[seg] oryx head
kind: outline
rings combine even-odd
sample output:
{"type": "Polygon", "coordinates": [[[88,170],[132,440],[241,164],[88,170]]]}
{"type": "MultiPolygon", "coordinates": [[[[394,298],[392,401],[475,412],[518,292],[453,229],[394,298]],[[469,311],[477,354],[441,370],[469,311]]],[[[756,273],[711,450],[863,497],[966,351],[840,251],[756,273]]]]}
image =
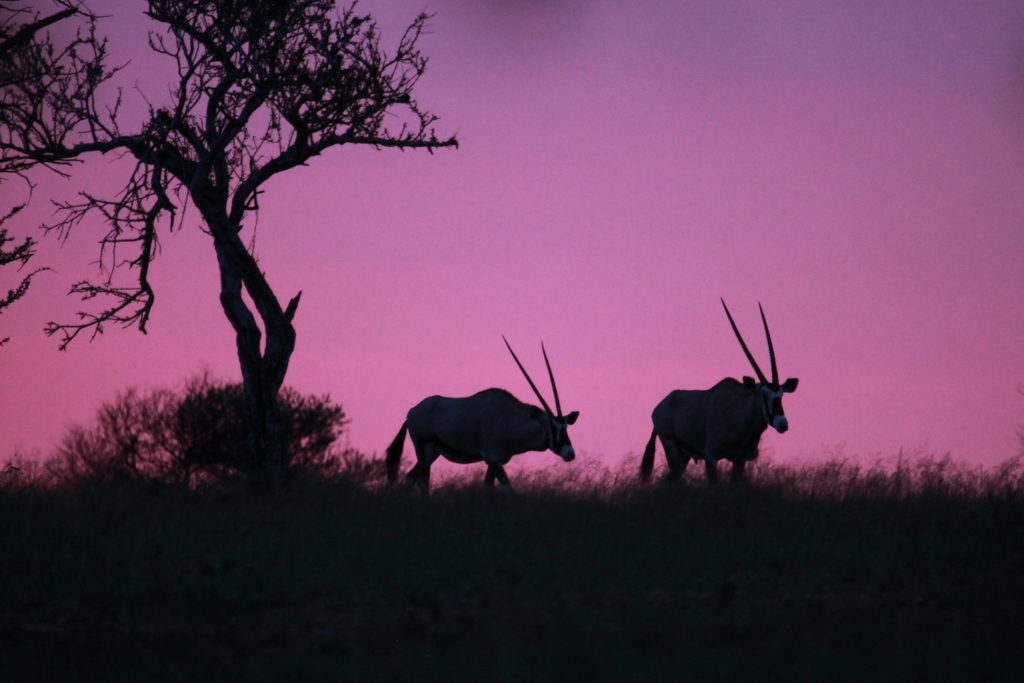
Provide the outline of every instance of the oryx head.
{"type": "Polygon", "coordinates": [[[575,423],[579,414],[577,410],[563,416],[558,393],[550,363],[546,354],[546,350],[542,342],[542,351],[547,368],[557,411],[556,415],[552,410],[539,391],[515,353],[504,335],[502,337],[509,351],[546,412],[543,416],[547,431],[547,448],[558,455],[566,462],[573,460],[576,455],[567,431],[568,426],[575,423]]]}
{"type": "Polygon", "coordinates": [[[749,376],[743,377],[744,385],[757,389],[764,418],[777,432],[782,433],[786,432],[788,428],[788,421],[785,415],[782,403],[782,394],[794,392],[799,382],[797,378],[789,378],[780,385],[774,349],[763,309],[759,302],[759,309],[766,336],[770,358],[772,377],[770,382],[765,376],[756,362],[744,341],[723,299],[722,304],[734,332],[747,358],[751,364],[758,378],[757,382],[749,376]]]}

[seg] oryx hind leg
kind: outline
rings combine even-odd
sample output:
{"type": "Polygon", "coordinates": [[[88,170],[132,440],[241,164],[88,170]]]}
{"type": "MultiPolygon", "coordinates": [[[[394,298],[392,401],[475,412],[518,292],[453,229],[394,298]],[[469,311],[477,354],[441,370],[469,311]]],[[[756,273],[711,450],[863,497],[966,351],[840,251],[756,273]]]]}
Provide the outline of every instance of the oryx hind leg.
{"type": "Polygon", "coordinates": [[[406,477],[406,488],[416,487],[429,494],[430,467],[440,454],[440,452],[436,445],[430,442],[420,442],[413,440],[415,450],[418,462],[411,468],[406,477]]]}
{"type": "Polygon", "coordinates": [[[675,483],[679,481],[684,473],[690,459],[690,456],[682,445],[670,438],[663,438],[662,436],[661,441],[665,452],[668,470],[663,481],[666,483],[675,483]]]}

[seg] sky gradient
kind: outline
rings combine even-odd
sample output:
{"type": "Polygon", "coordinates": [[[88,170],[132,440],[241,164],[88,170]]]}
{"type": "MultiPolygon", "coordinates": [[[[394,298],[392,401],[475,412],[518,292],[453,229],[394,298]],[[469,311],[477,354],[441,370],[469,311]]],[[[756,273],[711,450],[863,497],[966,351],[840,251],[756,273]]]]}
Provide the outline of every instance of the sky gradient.
{"type": "MultiPolygon", "coordinates": [[[[672,388],[701,388],[751,372],[720,308],[724,296],[755,356],[768,368],[756,303],[765,305],[783,377],[800,377],[799,391],[786,397],[789,433],[767,432],[761,446],[780,460],[927,452],[991,466],[1018,452],[1017,427],[1024,423],[1024,310],[1024,10],[1019,2],[647,2],[431,0],[425,7],[435,16],[420,45],[431,61],[417,91],[418,101],[439,116],[438,135],[458,134],[461,147],[435,153],[339,148],[269,183],[255,231],[260,262],[282,301],[303,290],[295,325],[299,336],[287,383],[304,393],[331,393],[351,417],[350,445],[380,454],[415,403],[431,394],[462,396],[495,385],[535,402],[500,339],[505,333],[542,388],[546,387],[539,343],[549,348],[564,408],[582,413],[571,433],[578,452],[614,466],[643,450],[654,405],[672,388]]],[[[163,236],[152,278],[157,296],[148,336],[111,327],[92,343],[76,342],[64,354],[40,331],[48,320],[70,320],[80,304],[64,295],[71,282],[94,275],[101,225],[82,225],[65,244],[45,238],[33,265],[47,266],[24,299],[0,316],[0,335],[13,338],[0,352],[0,455],[48,453],[70,424],[90,422],[98,405],[123,388],[175,386],[205,367],[224,379],[239,377],[232,332],[218,304],[215,256],[193,210],[183,231],[163,236]]],[[[140,106],[136,88],[157,103],[166,91],[166,65],[146,53],[143,2],[95,1],[116,60],[132,57],[122,77],[128,101],[140,106]]],[[[50,212],[49,198],[68,198],[80,189],[116,188],[125,163],[99,157],[88,160],[69,182],[41,174],[31,205],[10,227],[17,236],[31,235],[50,212]]],[[[423,3],[364,1],[392,46],[423,3]]],[[[26,200],[23,185],[0,184],[3,207],[26,200]]],[[[548,465],[555,455],[528,454],[522,460],[548,465]]],[[[17,273],[0,271],[0,288],[11,288],[17,273]]]]}

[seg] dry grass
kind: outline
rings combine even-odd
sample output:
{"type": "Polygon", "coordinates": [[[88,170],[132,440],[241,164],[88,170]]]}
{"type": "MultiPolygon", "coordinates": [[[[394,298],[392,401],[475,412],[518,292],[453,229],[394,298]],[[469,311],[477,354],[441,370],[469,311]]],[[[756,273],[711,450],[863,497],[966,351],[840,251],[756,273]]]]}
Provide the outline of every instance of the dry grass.
{"type": "Polygon", "coordinates": [[[1019,459],[986,471],[943,458],[906,459],[863,467],[846,460],[801,466],[760,462],[747,486],[709,489],[697,470],[680,486],[636,485],[634,462],[612,472],[595,464],[516,474],[517,496],[484,494],[477,473],[437,486],[429,498],[362,485],[366,478],[382,474],[374,463],[356,458],[351,477],[297,481],[286,491],[255,490],[241,481],[196,488],[131,484],[58,486],[27,463],[3,469],[0,487],[0,680],[37,679],[113,680],[312,679],[525,680],[633,680],[675,678],[730,680],[1018,680],[1024,673],[1024,543],[1024,469],[1019,459]]]}

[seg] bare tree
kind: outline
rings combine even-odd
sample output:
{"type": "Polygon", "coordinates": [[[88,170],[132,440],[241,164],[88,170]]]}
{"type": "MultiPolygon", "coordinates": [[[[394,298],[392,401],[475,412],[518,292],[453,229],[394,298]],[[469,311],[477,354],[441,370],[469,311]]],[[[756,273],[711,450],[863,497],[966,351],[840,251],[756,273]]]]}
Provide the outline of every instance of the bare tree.
{"type": "Polygon", "coordinates": [[[63,237],[88,217],[99,214],[108,226],[99,246],[103,280],[73,284],[71,292],[85,299],[104,297],[111,304],[99,312],[82,312],[76,322],[48,324],[46,333],[59,335],[61,350],[85,331],[92,338],[111,322],[145,331],[155,298],[148,276],[156,253],[158,230],[180,227],[186,200],[195,205],[215,252],[220,274],[220,303],[235,335],[247,406],[248,446],[260,455],[273,479],[284,477],[289,459],[276,400],[295,345],[294,319],[301,291],[283,305],[259,266],[244,232],[256,215],[262,184],[331,148],[352,145],[432,150],[457,145],[455,137],[437,139],[431,126],[437,118],[417,104],[411,95],[428,62],[416,46],[429,18],[421,13],[406,29],[391,55],[382,48],[377,23],[352,5],[337,11],[334,0],[148,0],[147,15],[161,27],[149,34],[149,49],[173,61],[177,75],[164,106],[150,105],[147,119],[131,133],[119,124],[120,89],[101,99],[120,67],[108,65],[107,42],[98,36],[92,16],[66,47],[56,48],[48,37],[33,39],[0,68],[0,170],[19,172],[40,165],[59,171],[93,153],[126,152],[137,161],[116,197],[103,197],[82,193],[73,201],[59,203],[60,217],[48,229],[63,237]],[[119,270],[133,274],[130,284],[114,281],[119,270]]]}
{"type": "MultiPolygon", "coordinates": [[[[75,0],[56,0],[55,6],[60,8],[47,15],[31,11],[16,0],[1,0],[0,5],[0,61],[12,61],[18,53],[31,49],[37,34],[44,29],[77,14],[92,16],[85,10],[79,8],[75,0]]],[[[2,226],[23,209],[26,204],[20,204],[12,207],[0,217],[0,267],[20,261],[22,269],[34,255],[37,244],[30,236],[12,247],[4,247],[14,240],[2,226]]],[[[33,276],[46,268],[37,268],[20,279],[16,285],[0,298],[0,313],[27,293],[33,276]]],[[[0,88],[11,84],[11,79],[19,74],[15,68],[1,68],[0,73],[0,88]]],[[[19,166],[7,170],[19,175],[19,166]]],[[[0,346],[9,341],[9,337],[1,337],[0,346]]],[[[0,171],[5,170],[4,166],[0,164],[0,171]]]]}

